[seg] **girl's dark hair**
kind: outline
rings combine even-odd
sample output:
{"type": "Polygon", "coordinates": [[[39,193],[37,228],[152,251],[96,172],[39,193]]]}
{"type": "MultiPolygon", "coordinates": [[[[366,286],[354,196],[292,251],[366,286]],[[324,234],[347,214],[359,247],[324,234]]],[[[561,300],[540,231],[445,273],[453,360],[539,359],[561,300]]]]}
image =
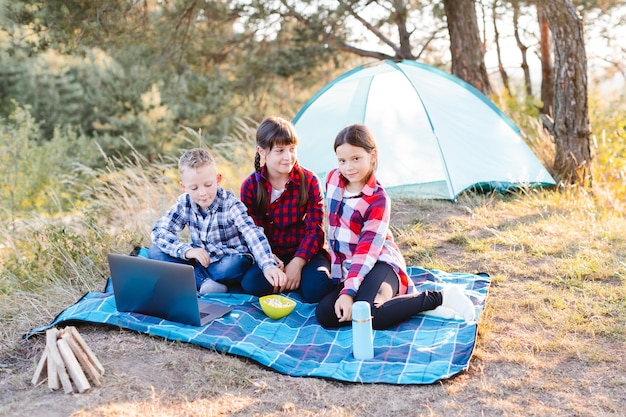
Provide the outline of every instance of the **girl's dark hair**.
{"type": "MultiPolygon", "coordinates": [[[[282,118],[274,116],[270,116],[262,120],[257,129],[256,134],[256,145],[261,148],[269,152],[276,146],[298,145],[298,140],[294,126],[288,121],[282,118]]],[[[269,203],[269,196],[265,187],[257,180],[257,187],[256,206],[259,213],[264,213],[269,203]]],[[[302,169],[298,166],[297,168],[300,181],[298,204],[305,207],[308,201],[308,189],[302,169]]],[[[256,174],[261,173],[261,157],[258,150],[255,155],[254,165],[256,174]]]]}
{"type": "MultiPolygon", "coordinates": [[[[365,149],[368,153],[372,153],[377,147],[372,134],[368,127],[362,124],[352,124],[342,129],[335,138],[334,147],[335,152],[340,145],[347,144],[365,149]]],[[[376,170],[378,162],[376,155],[373,168],[368,177],[376,170]]]]}

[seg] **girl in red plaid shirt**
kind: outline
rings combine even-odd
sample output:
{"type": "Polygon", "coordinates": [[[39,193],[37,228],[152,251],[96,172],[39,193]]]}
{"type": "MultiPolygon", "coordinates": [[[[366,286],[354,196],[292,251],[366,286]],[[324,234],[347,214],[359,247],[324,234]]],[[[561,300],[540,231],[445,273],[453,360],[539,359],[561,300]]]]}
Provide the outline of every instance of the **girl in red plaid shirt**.
{"type": "Polygon", "coordinates": [[[242,282],[242,291],[259,296],[277,292],[290,291],[299,289],[304,300],[308,302],[317,302],[337,286],[329,278],[329,254],[323,249],[324,241],[324,204],[320,182],[314,173],[300,166],[297,161],[297,150],[298,140],[295,129],[291,123],[279,117],[267,117],[260,123],[256,134],[257,150],[255,158],[255,171],[242,183],[240,197],[255,223],[263,228],[271,247],[286,275],[286,285],[277,288],[272,286],[259,269],[256,281],[248,279],[242,282]]]}
{"type": "Polygon", "coordinates": [[[336,137],[334,147],[338,162],[338,168],[330,172],[326,184],[326,201],[329,223],[329,239],[331,254],[331,280],[339,286],[320,301],[316,310],[317,319],[324,327],[333,328],[352,324],[352,306],[355,301],[368,301],[372,311],[372,324],[374,329],[386,329],[422,312],[450,318],[459,315],[467,320],[474,320],[474,307],[470,299],[456,286],[441,291],[425,291],[418,294],[412,281],[407,275],[405,261],[391,234],[389,226],[390,214],[390,200],[374,174],[377,164],[377,149],[372,135],[367,126],[356,124],[344,128],[336,137]]]}

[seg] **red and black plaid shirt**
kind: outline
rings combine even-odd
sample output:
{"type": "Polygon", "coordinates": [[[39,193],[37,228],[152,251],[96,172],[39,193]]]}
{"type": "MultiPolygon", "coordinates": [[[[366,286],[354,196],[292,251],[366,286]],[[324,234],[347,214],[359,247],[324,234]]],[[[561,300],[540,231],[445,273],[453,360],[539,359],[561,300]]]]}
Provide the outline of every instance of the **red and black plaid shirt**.
{"type": "Polygon", "coordinates": [[[324,245],[324,202],[321,186],[318,178],[314,173],[296,164],[290,173],[290,177],[281,196],[269,205],[264,212],[259,212],[256,206],[257,184],[261,183],[266,189],[269,197],[271,193],[272,187],[268,180],[266,167],[264,165],[260,174],[256,173],[251,174],[242,184],[240,192],[240,199],[247,207],[249,213],[257,225],[263,228],[271,246],[273,253],[283,260],[287,258],[300,257],[308,262],[324,245]],[[309,197],[306,205],[302,206],[298,205],[298,199],[301,179],[298,170],[302,170],[307,187],[309,197]]]}

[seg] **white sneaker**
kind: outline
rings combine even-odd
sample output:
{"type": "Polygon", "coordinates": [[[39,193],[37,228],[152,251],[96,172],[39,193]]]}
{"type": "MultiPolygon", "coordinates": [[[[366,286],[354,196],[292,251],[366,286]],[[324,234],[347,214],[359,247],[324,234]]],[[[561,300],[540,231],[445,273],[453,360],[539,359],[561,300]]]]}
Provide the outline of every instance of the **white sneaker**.
{"type": "Polygon", "coordinates": [[[198,292],[202,294],[217,293],[226,293],[229,288],[225,285],[212,280],[213,279],[207,278],[209,279],[204,280],[198,292]]]}
{"type": "Polygon", "coordinates": [[[457,286],[451,286],[446,288],[442,292],[442,306],[452,310],[461,316],[466,321],[475,321],[475,308],[470,298],[457,286]]]}

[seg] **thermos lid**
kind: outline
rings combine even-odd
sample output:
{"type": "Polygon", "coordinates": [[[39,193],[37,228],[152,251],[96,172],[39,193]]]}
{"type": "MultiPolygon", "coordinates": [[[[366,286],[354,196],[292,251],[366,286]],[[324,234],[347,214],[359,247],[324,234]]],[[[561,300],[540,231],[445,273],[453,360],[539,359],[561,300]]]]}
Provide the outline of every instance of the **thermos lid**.
{"type": "Polygon", "coordinates": [[[369,303],[365,301],[358,301],[353,304],[352,309],[352,320],[359,322],[371,320],[371,311],[369,303]]]}

